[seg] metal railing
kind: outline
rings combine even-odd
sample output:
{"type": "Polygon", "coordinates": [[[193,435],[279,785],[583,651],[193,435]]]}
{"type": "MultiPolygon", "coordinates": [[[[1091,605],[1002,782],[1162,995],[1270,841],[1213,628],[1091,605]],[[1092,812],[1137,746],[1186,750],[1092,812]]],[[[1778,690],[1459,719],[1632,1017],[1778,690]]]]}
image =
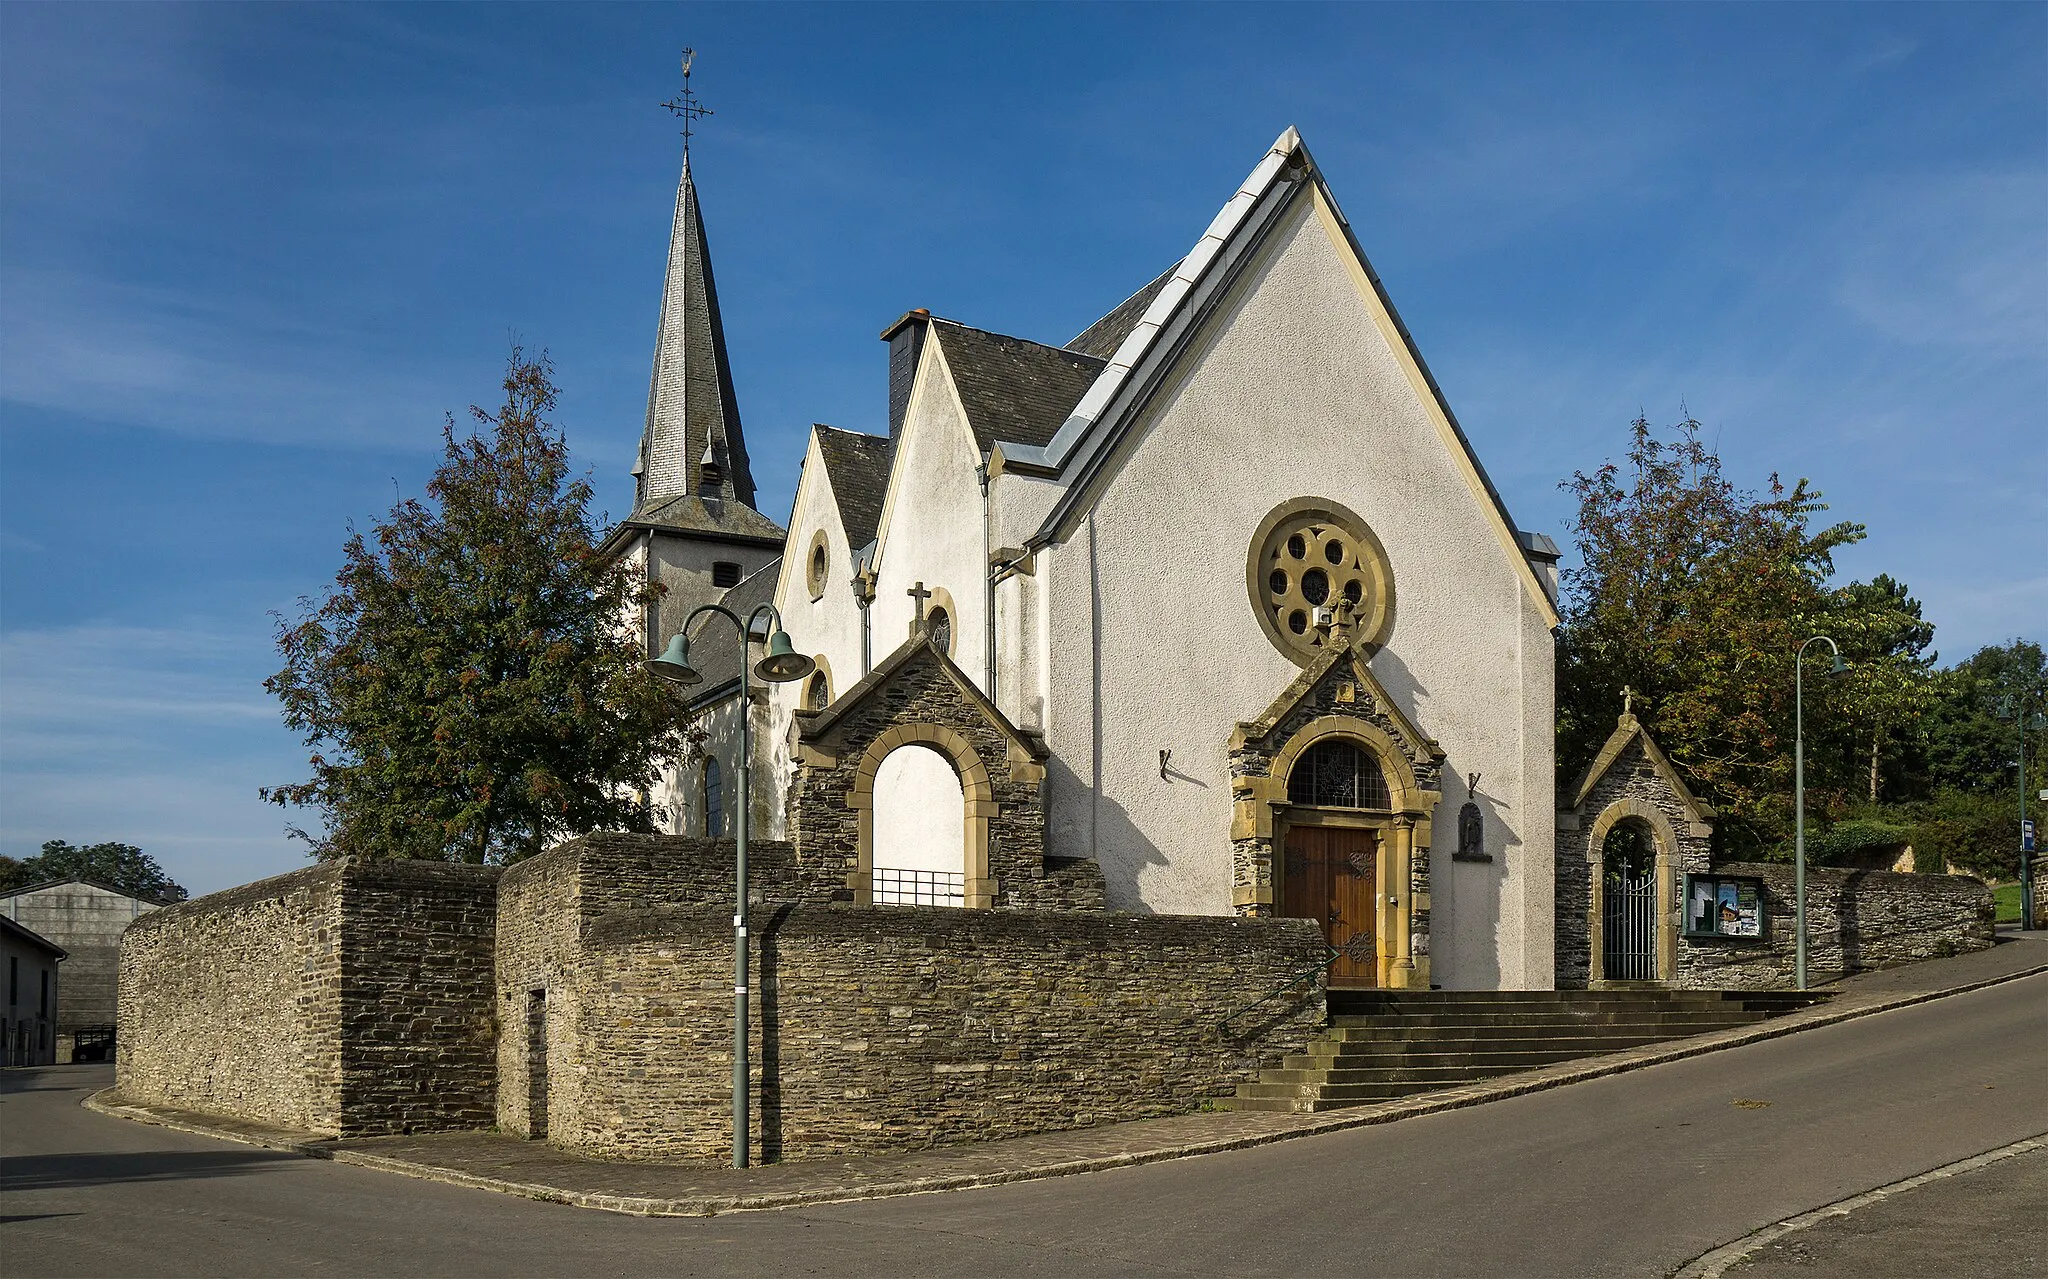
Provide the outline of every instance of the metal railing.
{"type": "Polygon", "coordinates": [[[895,904],[948,907],[962,907],[964,903],[964,873],[876,867],[871,874],[871,901],[875,904],[895,904]]]}

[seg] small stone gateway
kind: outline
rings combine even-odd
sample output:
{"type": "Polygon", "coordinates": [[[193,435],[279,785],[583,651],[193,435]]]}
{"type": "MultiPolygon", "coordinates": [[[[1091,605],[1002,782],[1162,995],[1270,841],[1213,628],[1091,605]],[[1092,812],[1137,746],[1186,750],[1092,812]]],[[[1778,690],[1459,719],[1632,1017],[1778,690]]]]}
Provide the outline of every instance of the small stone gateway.
{"type": "MultiPolygon", "coordinates": [[[[1557,987],[1561,990],[1643,988],[1758,991],[1789,990],[1793,985],[1796,915],[1793,867],[1778,864],[1715,862],[1710,855],[1713,811],[1691,793],[1670,761],[1632,711],[1626,711],[1557,819],[1557,987]]],[[[1970,877],[1807,867],[1809,982],[1816,985],[1850,973],[1985,949],[1995,942],[1990,889],[1970,877]]]]}

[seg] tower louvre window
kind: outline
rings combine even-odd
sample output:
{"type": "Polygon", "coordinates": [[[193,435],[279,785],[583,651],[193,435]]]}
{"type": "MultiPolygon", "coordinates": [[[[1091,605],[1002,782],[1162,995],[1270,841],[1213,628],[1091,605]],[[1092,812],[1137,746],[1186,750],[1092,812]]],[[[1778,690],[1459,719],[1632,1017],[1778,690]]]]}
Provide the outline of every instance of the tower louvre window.
{"type": "Polygon", "coordinates": [[[741,567],[737,562],[719,561],[712,564],[712,585],[718,588],[729,588],[737,585],[741,579],[741,567]]]}

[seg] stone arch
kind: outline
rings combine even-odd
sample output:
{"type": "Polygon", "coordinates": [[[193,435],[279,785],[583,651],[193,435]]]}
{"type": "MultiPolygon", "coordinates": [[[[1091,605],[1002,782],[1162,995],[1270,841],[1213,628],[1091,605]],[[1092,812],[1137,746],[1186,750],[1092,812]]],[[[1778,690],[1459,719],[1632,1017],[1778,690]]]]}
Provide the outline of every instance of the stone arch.
{"type": "Polygon", "coordinates": [[[1648,831],[1653,850],[1656,888],[1657,950],[1656,982],[1669,985],[1675,975],[1679,918],[1678,883],[1681,847],[1677,832],[1666,813],[1656,805],[1633,795],[1616,799],[1602,809],[1591,824],[1585,842],[1586,873],[1591,885],[1587,903],[1587,926],[1589,939],[1588,988],[1606,988],[1616,984],[1605,978],[1602,966],[1604,950],[1604,845],[1609,834],[1626,821],[1640,822],[1648,831]]]}
{"type": "Polygon", "coordinates": [[[1388,784],[1392,810],[1397,813],[1433,808],[1433,799],[1425,804],[1413,766],[1392,736],[1377,725],[1355,716],[1326,715],[1313,720],[1295,733],[1273,757],[1269,776],[1276,781],[1277,799],[1285,803],[1287,782],[1297,761],[1312,746],[1329,739],[1347,739],[1355,741],[1377,759],[1388,784]]]}
{"type": "Polygon", "coordinates": [[[875,737],[862,754],[845,803],[858,814],[854,893],[858,903],[873,904],[875,780],[884,759],[902,747],[922,745],[950,761],[961,783],[965,809],[963,863],[964,872],[963,905],[973,910],[993,906],[993,884],[988,865],[989,819],[998,813],[991,778],[972,742],[962,733],[943,725],[914,722],[893,726],[875,737]]]}

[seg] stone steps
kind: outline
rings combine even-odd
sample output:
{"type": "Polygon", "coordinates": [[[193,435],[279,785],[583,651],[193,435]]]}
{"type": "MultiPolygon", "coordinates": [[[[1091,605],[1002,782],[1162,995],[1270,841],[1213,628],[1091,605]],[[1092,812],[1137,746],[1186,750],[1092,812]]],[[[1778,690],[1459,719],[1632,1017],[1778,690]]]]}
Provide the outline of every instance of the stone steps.
{"type": "Polygon", "coordinates": [[[1312,1112],[1369,1103],[1751,1023],[1816,1002],[1820,995],[1699,991],[1671,992],[1635,989],[1579,992],[1441,992],[1329,991],[1330,1025],[1303,1053],[1290,1055],[1219,1103],[1227,1109],[1312,1112]]]}

